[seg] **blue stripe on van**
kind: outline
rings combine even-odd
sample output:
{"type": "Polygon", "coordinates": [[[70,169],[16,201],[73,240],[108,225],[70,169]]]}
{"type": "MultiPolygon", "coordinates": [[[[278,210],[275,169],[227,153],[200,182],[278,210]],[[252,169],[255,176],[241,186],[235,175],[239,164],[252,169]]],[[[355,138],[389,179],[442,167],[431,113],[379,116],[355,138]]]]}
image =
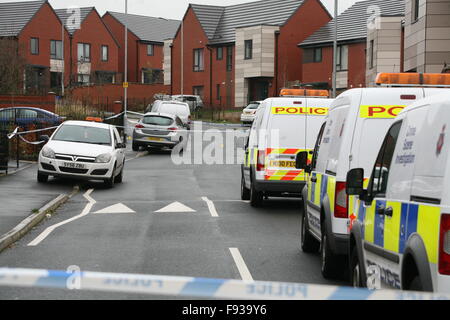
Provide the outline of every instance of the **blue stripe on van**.
{"type": "Polygon", "coordinates": [[[410,204],[409,206],[407,219],[406,236],[405,241],[407,241],[410,236],[414,233],[417,232],[418,214],[419,210],[419,205],[417,204],[410,204]]]}
{"type": "Polygon", "coordinates": [[[328,177],[327,175],[323,175],[322,177],[321,186],[321,193],[320,197],[321,202],[327,193],[328,181],[328,177]]]}
{"type": "Polygon", "coordinates": [[[366,208],[364,205],[363,201],[360,201],[360,204],[358,212],[358,219],[361,223],[362,227],[361,233],[362,232],[361,238],[364,239],[365,239],[365,224],[364,224],[366,213],[366,208]]]}
{"type": "Polygon", "coordinates": [[[405,203],[402,203],[401,212],[400,230],[399,235],[400,235],[399,248],[399,253],[402,255],[405,249],[407,238],[407,228],[408,216],[409,204],[405,203]]]}
{"type": "Polygon", "coordinates": [[[378,209],[386,206],[386,201],[383,201],[379,200],[377,201],[376,202],[375,214],[374,229],[374,244],[381,247],[384,247],[384,235],[385,215],[383,214],[378,214],[378,209]]]}
{"type": "MultiPolygon", "coordinates": [[[[315,203],[315,183],[312,183],[311,181],[311,197],[310,201],[314,203],[315,203]]],[[[311,178],[315,178],[317,177],[317,173],[313,173],[311,178]]]]}

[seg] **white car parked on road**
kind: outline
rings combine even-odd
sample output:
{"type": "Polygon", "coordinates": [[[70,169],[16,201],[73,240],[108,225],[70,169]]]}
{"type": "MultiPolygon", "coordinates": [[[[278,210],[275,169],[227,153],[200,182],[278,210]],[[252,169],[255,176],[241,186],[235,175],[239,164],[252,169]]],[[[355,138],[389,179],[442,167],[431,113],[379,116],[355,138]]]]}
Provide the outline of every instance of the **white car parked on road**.
{"type": "Polygon", "coordinates": [[[114,183],[121,183],[123,178],[123,174],[125,159],[125,146],[117,130],[114,126],[101,123],[82,121],[65,121],[54,133],[50,139],[47,135],[40,138],[43,140],[48,141],[40,153],[39,158],[37,179],[39,183],[44,183],[48,181],[49,176],[71,178],[89,180],[103,180],[108,187],[113,187],[114,183]]]}
{"type": "Polygon", "coordinates": [[[243,111],[241,115],[241,122],[243,122],[245,124],[252,124],[255,119],[256,115],[257,112],[262,102],[263,101],[253,101],[255,102],[250,102],[250,103],[243,111]]]}

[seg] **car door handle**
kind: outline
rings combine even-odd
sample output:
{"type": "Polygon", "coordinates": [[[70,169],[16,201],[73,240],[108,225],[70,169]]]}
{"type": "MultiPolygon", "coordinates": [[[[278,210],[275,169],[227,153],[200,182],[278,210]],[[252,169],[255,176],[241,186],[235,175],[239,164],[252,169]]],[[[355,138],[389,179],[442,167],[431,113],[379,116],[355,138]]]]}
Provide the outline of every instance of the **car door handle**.
{"type": "Polygon", "coordinates": [[[378,209],[377,208],[377,213],[380,215],[384,215],[390,217],[394,216],[393,215],[393,209],[392,207],[384,208],[386,207],[382,207],[378,209]]]}

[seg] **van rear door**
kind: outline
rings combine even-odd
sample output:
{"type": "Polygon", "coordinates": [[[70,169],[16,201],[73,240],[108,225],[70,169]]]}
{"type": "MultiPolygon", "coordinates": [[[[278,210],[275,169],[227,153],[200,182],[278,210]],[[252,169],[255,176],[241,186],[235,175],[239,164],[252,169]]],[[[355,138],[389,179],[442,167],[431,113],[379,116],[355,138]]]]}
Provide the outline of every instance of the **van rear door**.
{"type": "Polygon", "coordinates": [[[295,98],[293,99],[283,99],[283,103],[275,102],[272,106],[268,128],[267,137],[265,180],[272,181],[304,181],[305,177],[303,171],[295,169],[295,162],[296,154],[306,149],[306,99],[302,98],[295,98]]]}

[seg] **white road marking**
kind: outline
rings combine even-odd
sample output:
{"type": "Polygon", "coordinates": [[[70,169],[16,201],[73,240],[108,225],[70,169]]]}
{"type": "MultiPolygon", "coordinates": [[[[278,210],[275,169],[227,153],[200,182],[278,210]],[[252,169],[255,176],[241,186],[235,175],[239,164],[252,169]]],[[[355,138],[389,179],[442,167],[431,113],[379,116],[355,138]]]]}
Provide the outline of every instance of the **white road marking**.
{"type": "Polygon", "coordinates": [[[229,249],[236,265],[243,281],[249,281],[253,282],[254,280],[242,257],[238,248],[231,248],[229,249]]]}
{"type": "Polygon", "coordinates": [[[212,217],[219,217],[219,216],[215,207],[214,203],[206,197],[202,197],[202,200],[206,202],[207,204],[212,217]]]}
{"type": "Polygon", "coordinates": [[[128,207],[121,203],[118,203],[118,204],[110,206],[101,210],[95,212],[94,214],[107,214],[126,213],[136,213],[136,212],[128,207]]]}
{"type": "Polygon", "coordinates": [[[139,152],[135,157],[124,160],[126,161],[124,162],[128,162],[139,158],[142,157],[148,153],[146,152],[139,152]]]}
{"type": "Polygon", "coordinates": [[[89,202],[83,210],[81,214],[78,215],[71,218],[49,227],[41,233],[38,237],[28,244],[28,246],[37,246],[57,228],[61,226],[81,218],[89,214],[92,209],[92,208],[96,203],[96,201],[91,197],[90,196],[94,189],[90,189],[83,195],[89,202]]]}
{"type": "Polygon", "coordinates": [[[155,211],[155,213],[185,213],[196,212],[196,211],[189,207],[179,202],[175,202],[159,210],[155,211]]]}

